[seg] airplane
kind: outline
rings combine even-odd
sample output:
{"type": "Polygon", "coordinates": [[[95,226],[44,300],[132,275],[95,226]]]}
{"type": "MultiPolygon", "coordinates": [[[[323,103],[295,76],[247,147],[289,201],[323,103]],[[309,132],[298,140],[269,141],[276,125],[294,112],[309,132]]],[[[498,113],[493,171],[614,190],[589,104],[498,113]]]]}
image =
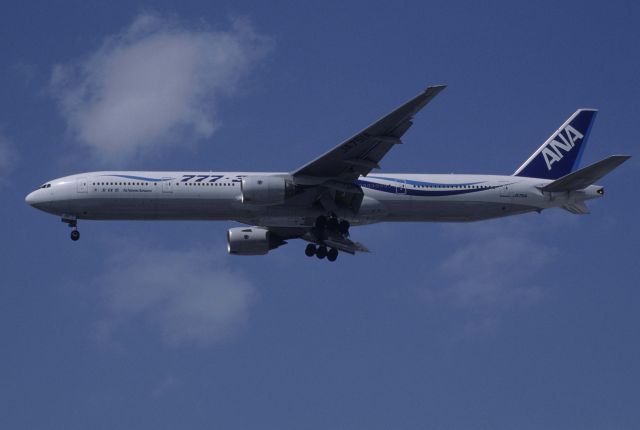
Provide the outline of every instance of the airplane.
{"type": "Polygon", "coordinates": [[[604,196],[604,188],[594,183],[631,157],[627,155],[613,155],[576,171],[598,110],[578,108],[512,175],[372,173],[390,150],[403,143],[402,138],[412,125],[414,116],[444,89],[444,84],[428,88],[387,115],[324,154],[291,172],[193,172],[103,171],[82,173],[50,180],[26,196],[26,202],[33,207],[60,217],[71,229],[71,239],[76,242],[80,236],[77,226],[79,220],[229,220],[247,225],[228,229],[226,250],[233,255],[263,255],[297,238],[308,242],[304,252],[308,256],[335,262],[340,252],[351,254],[369,251],[364,245],[351,239],[350,227],[382,222],[467,222],[520,214],[558,207],[575,214],[589,214],[585,201],[604,196]]]}

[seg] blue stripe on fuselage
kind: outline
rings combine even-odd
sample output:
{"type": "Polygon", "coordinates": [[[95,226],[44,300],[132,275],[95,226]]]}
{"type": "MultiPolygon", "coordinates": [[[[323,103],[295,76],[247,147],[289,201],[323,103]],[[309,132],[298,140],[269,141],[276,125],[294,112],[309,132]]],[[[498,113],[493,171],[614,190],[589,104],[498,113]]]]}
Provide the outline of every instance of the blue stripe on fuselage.
{"type": "Polygon", "coordinates": [[[167,181],[175,178],[160,178],[162,179],[138,176],[128,175],[101,175],[103,176],[107,176],[118,177],[127,179],[138,180],[154,182],[158,182],[167,181]]]}
{"type": "MultiPolygon", "coordinates": [[[[482,186],[479,188],[472,188],[441,190],[427,190],[411,188],[406,188],[402,191],[398,191],[402,186],[401,182],[393,185],[367,181],[360,179],[356,183],[362,187],[389,193],[398,194],[404,194],[414,196],[448,196],[472,193],[477,192],[495,189],[509,184],[504,184],[493,186],[482,186]]],[[[455,187],[476,185],[484,182],[478,182],[459,184],[442,184],[407,180],[406,182],[412,185],[434,187],[455,187]]],[[[375,177],[378,179],[404,181],[393,178],[383,178],[375,177]]]]}
{"type": "Polygon", "coordinates": [[[485,181],[462,183],[449,184],[443,183],[436,183],[406,179],[402,179],[390,177],[367,176],[367,178],[385,180],[400,182],[402,182],[416,186],[442,187],[450,187],[461,186],[476,185],[485,182],[485,181]]]}

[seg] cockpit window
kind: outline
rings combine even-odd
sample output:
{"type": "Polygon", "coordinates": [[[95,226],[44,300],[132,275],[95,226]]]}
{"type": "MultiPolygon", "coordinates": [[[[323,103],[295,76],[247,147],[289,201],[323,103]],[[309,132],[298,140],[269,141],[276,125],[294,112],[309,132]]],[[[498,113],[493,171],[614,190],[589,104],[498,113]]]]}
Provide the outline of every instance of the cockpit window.
{"type": "Polygon", "coordinates": [[[41,189],[50,188],[51,184],[45,184],[40,187],[39,188],[41,189]]]}

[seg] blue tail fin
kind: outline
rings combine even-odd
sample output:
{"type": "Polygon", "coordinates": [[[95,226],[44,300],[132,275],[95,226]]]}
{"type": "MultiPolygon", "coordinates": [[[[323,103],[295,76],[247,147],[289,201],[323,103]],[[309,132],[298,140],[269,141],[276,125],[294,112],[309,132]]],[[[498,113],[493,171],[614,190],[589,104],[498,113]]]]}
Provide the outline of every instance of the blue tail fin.
{"type": "Polygon", "coordinates": [[[530,157],[516,171],[513,175],[518,176],[548,179],[557,179],[570,173],[578,166],[582,153],[586,145],[592,125],[597,113],[596,109],[579,109],[530,157]]]}

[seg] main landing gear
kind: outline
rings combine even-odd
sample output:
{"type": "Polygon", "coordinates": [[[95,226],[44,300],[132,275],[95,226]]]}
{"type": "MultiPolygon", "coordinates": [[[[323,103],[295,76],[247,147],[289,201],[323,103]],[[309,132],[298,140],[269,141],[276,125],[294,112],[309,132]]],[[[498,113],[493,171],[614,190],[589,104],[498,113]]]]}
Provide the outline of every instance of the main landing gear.
{"type": "Polygon", "coordinates": [[[339,252],[336,248],[328,248],[323,243],[325,239],[332,235],[338,235],[344,238],[349,237],[349,229],[350,225],[348,221],[344,220],[340,220],[334,216],[329,217],[322,215],[317,218],[315,225],[315,233],[320,245],[317,246],[311,243],[305,248],[305,254],[310,257],[315,256],[319,259],[327,258],[327,260],[332,262],[337,259],[339,252]]]}
{"type": "Polygon", "coordinates": [[[349,232],[350,224],[347,220],[340,220],[336,217],[333,216],[329,217],[322,215],[317,218],[315,225],[316,229],[320,231],[326,230],[332,232],[336,232],[346,237],[349,236],[349,232]]]}
{"type": "Polygon", "coordinates": [[[63,217],[61,221],[68,224],[69,227],[72,228],[70,235],[71,240],[75,242],[79,240],[80,238],[80,234],[77,228],[77,219],[75,218],[71,218],[63,217]]]}
{"type": "Polygon", "coordinates": [[[326,257],[328,261],[332,262],[336,260],[338,256],[338,250],[334,248],[327,249],[327,247],[323,245],[319,246],[312,244],[308,244],[305,249],[305,254],[310,257],[315,256],[319,259],[323,259],[326,257]]]}

